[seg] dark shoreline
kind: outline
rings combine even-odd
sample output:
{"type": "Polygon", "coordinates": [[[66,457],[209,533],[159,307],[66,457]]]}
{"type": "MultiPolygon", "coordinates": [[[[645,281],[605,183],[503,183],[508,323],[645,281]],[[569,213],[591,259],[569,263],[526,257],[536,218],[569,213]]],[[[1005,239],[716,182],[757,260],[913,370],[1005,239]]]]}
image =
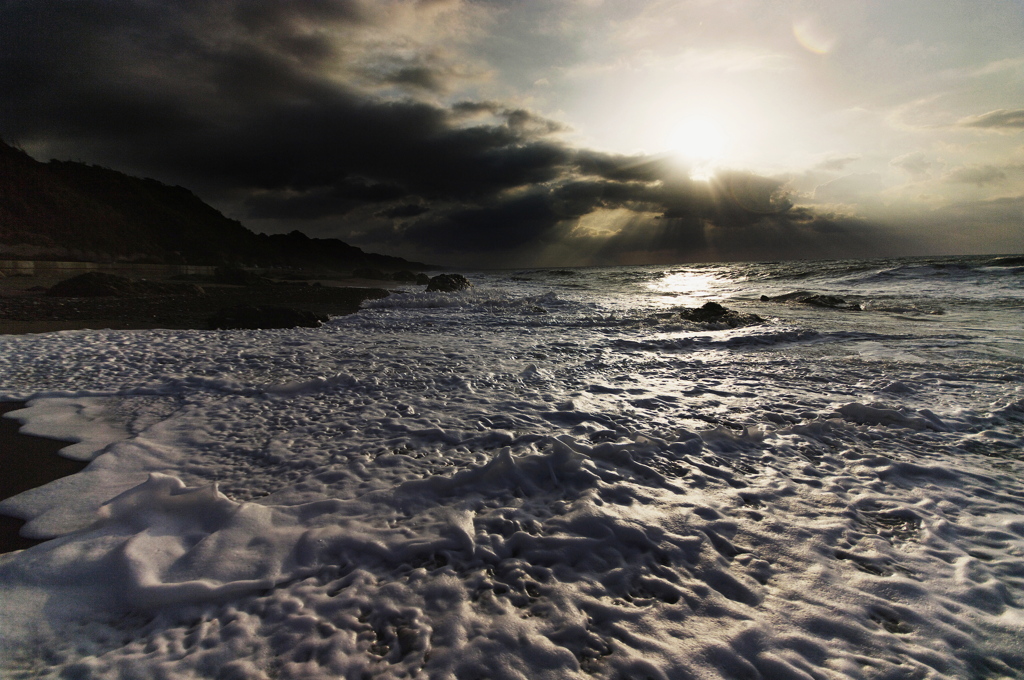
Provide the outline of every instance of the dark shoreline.
{"type": "Polygon", "coordinates": [[[53,297],[45,295],[31,280],[6,279],[0,293],[0,334],[17,334],[87,329],[206,329],[208,318],[222,308],[242,305],[292,307],[330,316],[346,315],[356,312],[364,300],[386,297],[390,293],[381,287],[352,287],[283,283],[255,286],[209,285],[198,295],[175,294],[92,297],[53,297]]]}
{"type": "MultiPolygon", "coordinates": [[[[10,497],[80,471],[89,463],[61,457],[58,452],[72,443],[20,433],[20,423],[12,418],[2,417],[6,413],[26,407],[26,402],[0,402],[0,469],[3,473],[0,477],[0,501],[10,497]]],[[[29,548],[43,541],[21,537],[19,531],[26,522],[0,513],[0,553],[29,548]]]]}

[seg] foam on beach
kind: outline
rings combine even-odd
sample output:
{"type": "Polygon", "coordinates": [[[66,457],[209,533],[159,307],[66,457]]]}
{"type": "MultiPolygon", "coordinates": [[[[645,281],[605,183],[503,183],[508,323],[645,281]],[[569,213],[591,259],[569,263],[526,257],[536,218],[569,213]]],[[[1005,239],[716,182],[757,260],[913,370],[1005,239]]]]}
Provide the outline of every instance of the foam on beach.
{"type": "Polygon", "coordinates": [[[1022,677],[1024,620],[1024,391],[1018,363],[972,351],[939,365],[944,333],[913,338],[879,326],[871,331],[772,320],[764,325],[721,331],[651,320],[661,301],[636,311],[574,299],[562,289],[545,297],[498,290],[504,279],[466,294],[398,294],[320,328],[285,331],[90,331],[1,338],[2,397],[28,399],[30,408],[14,413],[33,433],[76,440],[73,456],[92,461],[85,471],[0,503],[0,510],[28,519],[27,533],[54,540],[0,558],[0,663],[10,677],[457,678],[835,678],[1022,677]],[[865,357],[862,345],[882,337],[896,352],[865,357]]]}

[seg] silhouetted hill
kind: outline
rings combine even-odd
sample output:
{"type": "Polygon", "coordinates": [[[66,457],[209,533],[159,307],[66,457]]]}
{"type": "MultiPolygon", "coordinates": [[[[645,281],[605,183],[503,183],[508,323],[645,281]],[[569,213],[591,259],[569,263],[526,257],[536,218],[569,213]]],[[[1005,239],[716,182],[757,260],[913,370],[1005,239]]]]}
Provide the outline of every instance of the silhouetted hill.
{"type": "Polygon", "coordinates": [[[270,236],[254,233],[235,220],[229,219],[181,186],[169,186],[155,180],[136,178],[107,168],[70,161],[41,162],[0,140],[0,258],[15,258],[273,266],[313,267],[340,270],[362,267],[385,269],[430,268],[426,265],[394,257],[371,254],[336,239],[312,239],[299,232],[270,236]]]}

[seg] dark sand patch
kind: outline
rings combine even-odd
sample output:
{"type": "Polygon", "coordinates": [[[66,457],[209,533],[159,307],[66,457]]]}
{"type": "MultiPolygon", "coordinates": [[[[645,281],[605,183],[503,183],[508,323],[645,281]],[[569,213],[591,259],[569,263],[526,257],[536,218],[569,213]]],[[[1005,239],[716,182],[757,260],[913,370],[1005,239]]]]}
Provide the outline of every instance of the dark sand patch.
{"type": "MultiPolygon", "coordinates": [[[[25,402],[0,402],[0,500],[10,497],[68,475],[81,471],[88,463],[64,458],[57,452],[71,443],[20,433],[20,423],[14,419],[2,416],[6,413],[27,407],[25,402]]],[[[0,514],[0,554],[37,545],[41,541],[22,537],[18,533],[25,522],[19,519],[0,514]]]]}
{"type": "Polygon", "coordinates": [[[356,312],[363,301],[388,296],[388,291],[380,287],[324,286],[285,283],[261,286],[204,285],[204,294],[200,296],[174,294],[71,298],[46,296],[38,281],[22,280],[20,286],[14,286],[8,278],[0,288],[0,334],[14,334],[86,329],[206,329],[207,319],[221,308],[246,305],[292,307],[330,316],[346,315],[356,312]]]}

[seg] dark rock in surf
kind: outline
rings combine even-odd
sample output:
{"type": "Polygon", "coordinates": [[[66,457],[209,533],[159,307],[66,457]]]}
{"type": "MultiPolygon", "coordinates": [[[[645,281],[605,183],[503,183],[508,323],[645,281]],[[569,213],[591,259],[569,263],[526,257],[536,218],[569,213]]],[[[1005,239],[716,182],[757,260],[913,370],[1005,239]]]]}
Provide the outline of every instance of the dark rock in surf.
{"type": "Polygon", "coordinates": [[[729,309],[716,302],[708,302],[699,308],[688,308],[680,310],[679,314],[682,319],[692,322],[731,328],[759,324],[765,321],[756,314],[742,313],[729,309]]]}
{"type": "Polygon", "coordinates": [[[685,309],[680,312],[681,317],[688,320],[698,322],[705,322],[719,319],[730,312],[725,307],[715,302],[708,302],[699,308],[695,308],[685,309]]]}
{"type": "Polygon", "coordinates": [[[457,274],[442,274],[437,276],[430,278],[426,290],[428,292],[455,292],[470,288],[472,285],[463,275],[457,274]]]}
{"type": "Polygon", "coordinates": [[[792,302],[824,308],[858,311],[862,309],[859,304],[849,302],[839,296],[818,294],[805,291],[798,291],[776,296],[761,295],[760,302],[792,302]]]}
{"type": "Polygon", "coordinates": [[[323,322],[328,320],[327,316],[306,310],[284,307],[262,306],[238,306],[227,308],[223,308],[208,318],[207,325],[210,330],[227,329],[269,329],[303,327],[316,328],[321,326],[323,322]]]}
{"type": "Polygon", "coordinates": [[[861,310],[860,304],[850,303],[838,296],[816,294],[800,300],[800,303],[819,307],[836,309],[861,310]]]}
{"type": "Polygon", "coordinates": [[[422,273],[416,274],[416,285],[429,285],[430,279],[429,275],[422,273]]]}

